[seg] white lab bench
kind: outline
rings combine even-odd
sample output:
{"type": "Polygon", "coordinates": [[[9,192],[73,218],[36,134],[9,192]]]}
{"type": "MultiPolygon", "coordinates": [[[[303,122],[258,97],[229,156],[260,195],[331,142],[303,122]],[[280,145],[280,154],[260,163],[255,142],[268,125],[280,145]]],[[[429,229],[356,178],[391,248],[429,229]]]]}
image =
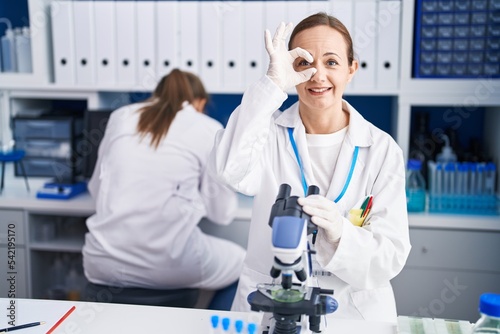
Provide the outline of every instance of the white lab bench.
{"type": "MultiPolygon", "coordinates": [[[[218,333],[235,333],[234,324],[237,319],[243,321],[244,329],[241,333],[245,334],[249,333],[246,329],[249,323],[253,323],[259,326],[264,314],[256,312],[235,312],[194,309],[117,304],[43,300],[31,300],[21,299],[16,301],[17,325],[45,320],[45,325],[29,328],[22,331],[27,334],[44,333],[57,323],[60,318],[74,306],[74,311],[55,329],[54,334],[63,333],[119,333],[123,334],[148,333],[195,333],[199,334],[218,333]],[[227,317],[230,321],[230,330],[224,331],[219,327],[218,332],[212,331],[211,320],[212,315],[217,315],[221,319],[227,317]]],[[[397,325],[392,323],[372,321],[340,319],[333,319],[327,316],[327,326],[323,327],[323,333],[347,334],[358,333],[385,334],[397,334],[397,325]]],[[[0,298],[0,307],[5,310],[10,306],[10,299],[0,298]]],[[[3,317],[0,321],[0,328],[7,327],[7,317],[3,317]]],[[[261,330],[254,334],[261,334],[261,330]]]]}
{"type": "MultiPolygon", "coordinates": [[[[459,319],[474,321],[478,318],[477,307],[480,294],[488,291],[500,293],[500,262],[497,257],[500,252],[500,216],[477,216],[432,214],[410,214],[410,233],[412,249],[405,268],[392,282],[394,287],[399,315],[413,315],[425,317],[459,319]]],[[[85,219],[94,212],[94,203],[89,194],[83,194],[69,200],[43,200],[35,198],[36,190],[40,188],[46,180],[30,178],[30,186],[32,190],[28,193],[21,178],[9,178],[3,193],[0,197],[0,268],[7,268],[6,241],[8,225],[15,226],[16,240],[17,298],[42,298],[49,282],[47,271],[53,261],[54,254],[61,253],[80,254],[86,230],[85,219]],[[50,224],[52,222],[58,224],[60,232],[55,238],[48,240],[39,240],[39,230],[43,224],[50,224]]],[[[225,228],[208,222],[202,222],[201,226],[205,232],[229,239],[246,247],[251,213],[252,198],[241,195],[239,199],[240,207],[234,222],[225,228]]],[[[7,297],[6,279],[0,276],[0,297],[7,297]]]]}
{"type": "MultiPolygon", "coordinates": [[[[6,279],[8,264],[8,234],[15,234],[16,297],[21,298],[44,298],[50,283],[48,271],[57,255],[66,254],[74,258],[80,255],[84,242],[84,236],[87,231],[85,219],[94,213],[95,204],[88,192],[67,200],[41,199],[36,199],[36,193],[48,179],[40,178],[29,178],[29,184],[32,191],[28,192],[21,178],[8,178],[3,192],[0,196],[0,269],[0,297],[6,297],[8,292],[8,285],[6,279]]],[[[203,231],[235,242],[246,248],[251,214],[251,197],[239,195],[239,206],[234,221],[228,226],[220,226],[205,220],[200,225],[203,231]]],[[[5,173],[13,173],[9,165],[5,173]]]]}

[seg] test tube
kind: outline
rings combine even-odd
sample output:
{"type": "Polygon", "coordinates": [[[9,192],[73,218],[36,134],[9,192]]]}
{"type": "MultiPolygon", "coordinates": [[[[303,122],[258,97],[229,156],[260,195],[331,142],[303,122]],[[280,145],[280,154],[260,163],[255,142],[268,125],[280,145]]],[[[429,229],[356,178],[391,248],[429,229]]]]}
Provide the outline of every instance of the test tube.
{"type": "Polygon", "coordinates": [[[470,183],[470,195],[476,195],[477,193],[477,163],[473,163],[475,162],[471,163],[470,163],[469,167],[470,167],[469,171],[470,183]]]}
{"type": "Polygon", "coordinates": [[[491,163],[486,164],[485,171],[485,194],[491,196],[495,194],[495,190],[496,172],[496,166],[494,163],[490,162],[491,163]]]}
{"type": "Polygon", "coordinates": [[[430,172],[430,181],[431,181],[429,186],[430,194],[433,196],[437,195],[436,194],[437,185],[436,184],[436,163],[432,161],[429,161],[428,164],[428,169],[430,172]]]}
{"type": "Polygon", "coordinates": [[[439,212],[442,208],[442,204],[443,186],[443,167],[441,163],[437,163],[436,166],[436,186],[437,204],[437,208],[439,212]]]}
{"type": "Polygon", "coordinates": [[[463,165],[464,172],[463,176],[464,180],[463,181],[464,191],[464,195],[470,195],[469,174],[470,167],[470,163],[468,162],[464,162],[463,165]]]}
{"type": "Polygon", "coordinates": [[[446,164],[444,170],[445,170],[444,181],[444,193],[448,194],[452,194],[454,193],[455,183],[454,185],[455,180],[454,176],[455,172],[455,167],[454,163],[451,163],[451,162],[446,164]]]}
{"type": "Polygon", "coordinates": [[[464,170],[466,173],[466,169],[463,163],[457,163],[457,172],[456,177],[457,175],[456,182],[456,193],[459,195],[464,195],[464,189],[465,191],[464,182],[464,170]]]}
{"type": "Polygon", "coordinates": [[[478,164],[477,169],[477,187],[476,192],[478,196],[484,195],[484,179],[485,165],[483,164],[478,164]]]}
{"type": "Polygon", "coordinates": [[[454,195],[455,181],[455,164],[450,162],[445,165],[444,170],[444,185],[443,185],[445,196],[446,194],[446,199],[443,204],[443,205],[445,209],[449,209],[454,208],[455,204],[452,197],[454,195]]]}

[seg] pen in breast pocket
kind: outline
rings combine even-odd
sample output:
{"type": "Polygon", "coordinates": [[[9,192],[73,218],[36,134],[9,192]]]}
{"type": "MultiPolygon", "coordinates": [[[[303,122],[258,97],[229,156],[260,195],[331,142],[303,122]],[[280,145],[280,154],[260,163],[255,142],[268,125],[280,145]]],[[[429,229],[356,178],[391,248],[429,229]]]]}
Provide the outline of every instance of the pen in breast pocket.
{"type": "Polygon", "coordinates": [[[362,206],[362,212],[360,216],[362,218],[363,218],[367,216],[371,208],[373,201],[373,196],[368,196],[365,200],[365,201],[362,206]]]}

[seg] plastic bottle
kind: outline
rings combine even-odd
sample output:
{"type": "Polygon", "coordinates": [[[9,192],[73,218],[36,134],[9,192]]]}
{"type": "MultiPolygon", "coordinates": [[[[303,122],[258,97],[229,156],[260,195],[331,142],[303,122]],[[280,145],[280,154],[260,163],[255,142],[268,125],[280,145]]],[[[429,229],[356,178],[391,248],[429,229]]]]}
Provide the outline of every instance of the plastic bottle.
{"type": "Polygon", "coordinates": [[[54,259],[53,267],[52,265],[51,272],[51,282],[53,287],[56,288],[64,289],[65,284],[66,270],[62,258],[58,256],[54,259]]]}
{"type": "Polygon", "coordinates": [[[412,121],[413,127],[410,140],[410,159],[417,159],[422,161],[422,168],[421,172],[425,179],[428,179],[427,162],[433,160],[436,153],[436,146],[429,130],[429,113],[425,112],[416,112],[412,121]]]}
{"type": "Polygon", "coordinates": [[[439,162],[444,163],[455,162],[457,161],[457,157],[452,148],[450,145],[450,143],[449,139],[447,135],[443,134],[444,135],[440,135],[445,142],[445,146],[443,146],[441,153],[437,154],[436,161],[439,162]]]}
{"type": "Polygon", "coordinates": [[[78,301],[80,300],[81,278],[74,267],[72,267],[69,272],[66,278],[66,282],[67,299],[70,300],[74,301],[78,301]]]}
{"type": "Polygon", "coordinates": [[[65,281],[66,273],[66,269],[63,261],[59,255],[54,260],[53,264],[50,268],[49,273],[50,280],[49,287],[47,291],[47,299],[55,299],[62,300],[66,299],[65,281]]]}
{"type": "Polygon", "coordinates": [[[32,73],[32,65],[31,42],[31,35],[29,27],[25,26],[22,29],[20,34],[16,34],[15,38],[17,58],[17,71],[20,73],[32,73]]]}
{"type": "Polygon", "coordinates": [[[490,293],[485,293],[480,296],[479,311],[481,315],[480,319],[477,321],[473,327],[471,334],[477,334],[481,333],[486,334],[500,334],[500,294],[490,293]]]}
{"type": "Polygon", "coordinates": [[[5,35],[1,37],[2,65],[2,72],[17,72],[17,61],[15,43],[15,34],[10,21],[4,18],[1,22],[6,23],[8,28],[5,31],[5,35]]]}
{"type": "Polygon", "coordinates": [[[425,210],[426,194],[426,185],[425,180],[421,172],[422,164],[421,160],[409,159],[407,168],[406,185],[407,207],[409,212],[421,212],[425,210]]]}

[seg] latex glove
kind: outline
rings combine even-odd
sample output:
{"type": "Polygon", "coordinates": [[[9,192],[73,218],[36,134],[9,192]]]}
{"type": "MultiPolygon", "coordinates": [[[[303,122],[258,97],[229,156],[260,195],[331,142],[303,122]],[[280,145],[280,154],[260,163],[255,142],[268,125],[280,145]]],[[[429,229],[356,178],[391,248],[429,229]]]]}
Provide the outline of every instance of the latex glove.
{"type": "Polygon", "coordinates": [[[266,49],[270,57],[270,62],[267,75],[270,79],[284,91],[310,79],[317,70],[314,68],[310,68],[300,72],[294,70],[293,63],[296,58],[301,57],[312,64],[313,58],[311,54],[302,48],[296,48],[290,51],[288,51],[286,44],[286,40],[292,29],[292,23],[286,25],[282,22],[276,31],[274,36],[271,40],[270,30],[266,29],[265,34],[265,41],[266,49]]]}
{"type": "Polygon", "coordinates": [[[304,212],[311,215],[311,221],[323,230],[328,241],[334,243],[340,240],[343,230],[343,222],[342,217],[335,203],[323,196],[319,195],[311,195],[307,197],[302,197],[298,199],[298,203],[302,206],[304,212]]]}

